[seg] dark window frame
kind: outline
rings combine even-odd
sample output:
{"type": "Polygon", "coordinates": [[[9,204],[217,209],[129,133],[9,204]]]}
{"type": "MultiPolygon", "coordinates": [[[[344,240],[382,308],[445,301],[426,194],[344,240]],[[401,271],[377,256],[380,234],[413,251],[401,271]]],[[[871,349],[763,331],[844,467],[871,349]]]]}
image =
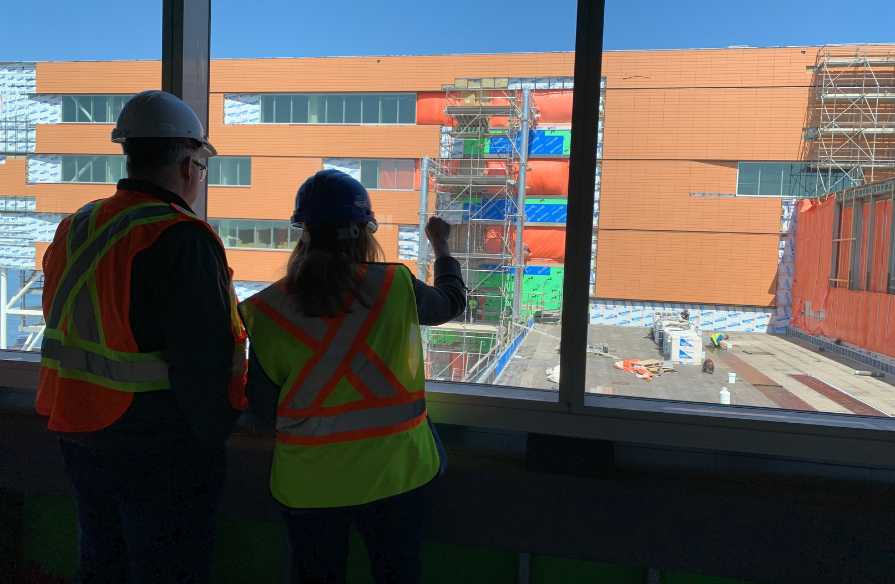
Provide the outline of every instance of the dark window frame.
{"type": "Polygon", "coordinates": [[[400,92],[398,93],[261,93],[260,98],[260,124],[321,125],[416,125],[416,116],[417,94],[410,92],[400,92]],[[360,121],[347,121],[349,98],[360,98],[360,121]],[[395,121],[384,121],[384,109],[382,105],[384,100],[395,100],[395,121]],[[308,114],[302,118],[306,121],[296,121],[297,112],[294,106],[297,100],[307,99],[308,114]],[[288,97],[290,105],[289,121],[276,121],[284,119],[279,109],[284,107],[288,97]],[[375,97],[376,117],[377,121],[368,121],[370,114],[368,110],[372,105],[375,97]],[[341,115],[330,112],[330,103],[334,104],[341,103],[341,115]],[[316,116],[319,120],[312,123],[311,106],[316,100],[317,106],[316,116]],[[412,113],[405,113],[406,103],[412,103],[412,113]],[[266,121],[266,117],[272,117],[275,121],[266,121]],[[334,121],[339,117],[343,121],[334,121]]]}
{"type": "Polygon", "coordinates": [[[118,180],[127,177],[125,167],[126,159],[125,155],[61,155],[61,168],[60,183],[85,184],[116,184],[118,180]],[[93,175],[99,171],[95,165],[98,159],[103,159],[105,171],[105,180],[92,180],[98,178],[93,175]],[[73,167],[75,179],[84,177],[85,173],[89,172],[91,180],[66,180],[66,175],[73,167]],[[113,159],[120,171],[117,176],[114,172],[109,159],[113,159]]]}
{"type": "Polygon", "coordinates": [[[252,161],[252,157],[230,156],[216,156],[208,159],[208,175],[207,184],[211,187],[224,187],[228,188],[233,187],[242,188],[251,187],[252,161]],[[230,162],[236,162],[236,184],[222,184],[221,180],[223,175],[223,165],[230,162]],[[248,176],[246,183],[242,181],[244,173],[248,176]],[[246,166],[243,165],[242,162],[246,162],[246,166]]]}
{"type": "Polygon", "coordinates": [[[61,123],[98,123],[115,124],[117,120],[117,115],[134,94],[63,94],[61,106],[61,123]],[[102,119],[96,120],[97,115],[96,106],[98,98],[102,98],[105,104],[102,119]]]}
{"type": "Polygon", "coordinates": [[[585,394],[586,341],[593,197],[597,145],[598,111],[590,105],[599,102],[604,10],[604,1],[578,0],[569,188],[564,285],[561,367],[563,372],[558,392],[523,388],[427,381],[427,404],[432,417],[440,423],[482,427],[603,440],[724,451],[880,467],[892,467],[891,452],[895,437],[895,419],[750,407],[585,394]]]}

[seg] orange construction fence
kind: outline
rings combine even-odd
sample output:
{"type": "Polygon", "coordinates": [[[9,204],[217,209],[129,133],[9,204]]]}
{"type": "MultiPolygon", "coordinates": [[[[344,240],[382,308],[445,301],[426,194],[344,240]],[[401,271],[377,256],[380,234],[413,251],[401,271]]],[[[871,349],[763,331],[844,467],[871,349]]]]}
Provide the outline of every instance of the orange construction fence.
{"type": "Polygon", "coordinates": [[[837,276],[831,276],[831,266],[833,262],[834,198],[819,204],[802,201],[796,223],[796,250],[794,276],[792,288],[792,325],[809,333],[837,339],[882,354],[895,358],[895,296],[887,293],[890,224],[892,212],[891,201],[876,201],[873,226],[870,222],[870,204],[855,208],[856,212],[863,213],[861,240],[852,240],[853,210],[848,206],[841,210],[838,235],[840,252],[836,258],[837,276]],[[849,269],[852,245],[862,244],[859,254],[859,277],[857,282],[833,282],[831,277],[847,280],[851,278],[849,269]],[[872,256],[867,244],[872,229],[873,245],[872,256]]]}

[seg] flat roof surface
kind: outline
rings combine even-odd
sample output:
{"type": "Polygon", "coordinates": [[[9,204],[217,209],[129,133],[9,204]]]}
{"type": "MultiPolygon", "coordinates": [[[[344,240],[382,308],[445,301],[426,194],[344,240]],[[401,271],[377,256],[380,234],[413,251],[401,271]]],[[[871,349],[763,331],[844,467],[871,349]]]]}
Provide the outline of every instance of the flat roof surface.
{"type": "Polygon", "coordinates": [[[451,322],[436,326],[432,326],[429,328],[436,330],[460,331],[473,332],[494,333],[499,329],[495,326],[491,325],[474,324],[455,322],[451,322]]]}
{"type": "MultiPolygon", "coordinates": [[[[610,357],[587,355],[586,391],[594,393],[699,402],[718,403],[721,387],[727,387],[731,394],[731,404],[800,410],[884,416],[895,413],[895,384],[888,377],[883,379],[854,375],[854,370],[867,367],[838,355],[818,351],[814,346],[785,335],[729,332],[731,347],[726,350],[706,348],[706,355],[715,362],[714,374],[702,373],[700,365],[675,365],[676,371],[653,376],[651,381],[639,379],[632,373],[613,368],[613,362],[619,359],[664,359],[659,348],[647,335],[648,328],[590,325],[588,332],[588,344],[597,347],[608,343],[610,357]],[[728,372],[737,373],[735,384],[728,383],[728,372]]],[[[498,379],[496,384],[558,390],[558,384],[547,379],[548,371],[559,364],[558,339],[562,326],[554,324],[536,324],[498,379]]]]}

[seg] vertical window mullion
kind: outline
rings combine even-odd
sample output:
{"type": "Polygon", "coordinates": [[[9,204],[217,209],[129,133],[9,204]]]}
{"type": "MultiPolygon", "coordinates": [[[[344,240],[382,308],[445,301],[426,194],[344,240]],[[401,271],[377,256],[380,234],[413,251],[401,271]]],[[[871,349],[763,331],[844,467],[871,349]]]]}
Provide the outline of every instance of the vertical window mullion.
{"type": "Polygon", "coordinates": [[[559,410],[576,414],[584,413],[584,404],[589,317],[590,281],[591,264],[590,257],[593,228],[593,213],[599,125],[599,109],[592,106],[601,102],[601,84],[603,43],[604,1],[578,0],[575,45],[574,84],[569,171],[568,205],[565,246],[566,257],[563,284],[561,343],[563,349],[560,354],[559,410]]]}

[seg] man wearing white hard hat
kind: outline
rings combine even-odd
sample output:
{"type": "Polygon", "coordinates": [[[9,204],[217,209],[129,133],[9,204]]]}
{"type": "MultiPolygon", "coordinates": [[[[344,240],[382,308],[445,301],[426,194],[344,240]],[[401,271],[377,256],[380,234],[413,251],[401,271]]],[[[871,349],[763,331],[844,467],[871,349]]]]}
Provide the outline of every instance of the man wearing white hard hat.
{"type": "Polygon", "coordinates": [[[97,198],[61,222],[43,260],[45,279],[43,310],[47,325],[42,350],[37,410],[49,418],[48,428],[58,434],[63,458],[78,504],[80,562],[75,582],[208,582],[217,509],[226,469],[225,441],[245,404],[246,336],[235,309],[235,296],[223,246],[210,226],[191,212],[207,170],[200,159],[217,155],[194,112],[176,96],[160,91],[145,91],[133,97],[123,108],[111,137],[127,156],[127,178],[118,182],[116,193],[97,191],[97,198]]]}

